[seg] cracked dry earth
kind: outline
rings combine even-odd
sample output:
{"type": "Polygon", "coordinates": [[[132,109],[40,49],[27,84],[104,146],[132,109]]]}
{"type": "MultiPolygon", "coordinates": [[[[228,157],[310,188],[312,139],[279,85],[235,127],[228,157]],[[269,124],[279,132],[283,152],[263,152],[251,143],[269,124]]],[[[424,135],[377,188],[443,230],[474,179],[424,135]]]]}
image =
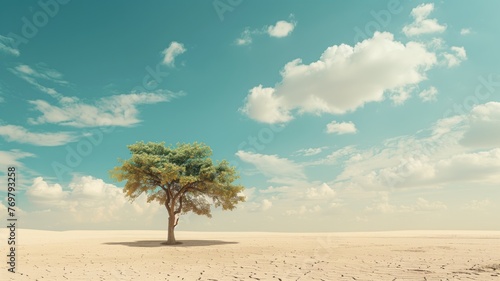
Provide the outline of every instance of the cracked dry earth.
{"type": "Polygon", "coordinates": [[[500,232],[398,232],[317,234],[177,232],[176,236],[183,244],[172,246],[162,245],[165,231],[75,231],[55,232],[20,229],[18,233],[17,274],[7,274],[6,265],[2,263],[1,280],[219,280],[422,280],[500,280],[500,232]]]}

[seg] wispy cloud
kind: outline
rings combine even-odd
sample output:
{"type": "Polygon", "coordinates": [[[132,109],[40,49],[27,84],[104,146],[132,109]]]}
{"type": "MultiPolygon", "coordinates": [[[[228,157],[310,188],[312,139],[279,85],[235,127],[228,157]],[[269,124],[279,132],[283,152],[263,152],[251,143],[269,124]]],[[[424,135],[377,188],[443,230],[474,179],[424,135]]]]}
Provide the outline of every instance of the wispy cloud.
{"type": "Polygon", "coordinates": [[[139,112],[137,106],[145,104],[152,104],[171,101],[173,99],[184,95],[183,91],[177,93],[165,90],[158,90],[151,93],[137,93],[117,95],[101,98],[91,104],[86,103],[75,97],[65,97],[60,99],[57,105],[53,105],[43,100],[38,100],[30,101],[30,104],[34,105],[34,109],[40,112],[42,115],[36,118],[30,118],[29,122],[33,124],[38,124],[51,123],[65,126],[80,127],[115,126],[122,126],[126,127],[134,125],[142,121],[138,117],[139,112]]]}
{"type": "Polygon", "coordinates": [[[277,38],[281,38],[289,36],[293,31],[298,23],[294,19],[292,14],[289,21],[281,20],[272,25],[261,27],[263,28],[252,29],[248,27],[244,29],[239,38],[235,39],[235,44],[241,46],[248,45],[253,42],[253,36],[259,35],[266,34],[271,37],[277,38]]]}
{"type": "Polygon", "coordinates": [[[245,28],[245,29],[240,36],[240,37],[235,40],[236,45],[242,46],[244,45],[248,45],[252,43],[252,34],[256,34],[259,32],[257,31],[252,31],[248,28],[245,28]]]}
{"type": "Polygon", "coordinates": [[[421,100],[425,102],[436,101],[437,98],[436,97],[438,93],[437,89],[435,87],[431,86],[431,87],[419,93],[419,98],[420,96],[421,100]]]}
{"type": "Polygon", "coordinates": [[[412,136],[403,136],[385,141],[382,145],[351,153],[342,160],[343,170],[334,180],[341,186],[371,190],[397,188],[424,188],[452,186],[457,183],[464,184],[472,184],[484,186],[494,186],[500,184],[500,136],[494,128],[498,128],[500,121],[498,110],[500,103],[490,102],[482,105],[475,106],[470,113],[442,119],[437,122],[430,128],[412,136]]]}
{"type": "Polygon", "coordinates": [[[458,47],[454,46],[450,48],[452,53],[445,52],[442,54],[444,58],[444,62],[443,63],[449,68],[454,67],[460,65],[460,63],[467,59],[467,56],[466,51],[464,47],[458,47]]]}
{"type": "Polygon", "coordinates": [[[14,39],[0,35],[0,52],[7,53],[7,54],[15,56],[19,56],[20,55],[20,51],[12,46],[14,39]]]}
{"type": "Polygon", "coordinates": [[[463,35],[467,35],[471,34],[472,30],[469,28],[463,28],[460,30],[460,34],[463,35]]]}
{"type": "Polygon", "coordinates": [[[169,66],[173,67],[175,62],[175,58],[180,55],[187,51],[183,44],[175,41],[174,41],[165,49],[164,49],[162,53],[164,56],[162,63],[169,66]]]}
{"type": "Polygon", "coordinates": [[[10,166],[18,167],[19,168],[25,166],[19,160],[26,158],[33,157],[35,157],[35,155],[31,153],[22,151],[17,149],[12,149],[14,150],[6,151],[0,151],[0,167],[2,167],[2,169],[0,173],[2,173],[6,171],[5,167],[10,166]]]}
{"type": "Polygon", "coordinates": [[[79,137],[74,133],[68,132],[46,133],[36,133],[28,131],[26,128],[20,126],[10,125],[4,125],[0,127],[0,134],[6,141],[30,144],[38,146],[57,146],[66,144],[70,142],[76,141],[79,137]]]}
{"type": "Polygon", "coordinates": [[[323,150],[327,148],[328,147],[318,147],[316,148],[311,148],[301,149],[295,152],[295,155],[309,156],[313,156],[321,153],[323,150]]]}
{"type": "Polygon", "coordinates": [[[61,98],[62,96],[56,89],[42,85],[38,80],[43,80],[59,85],[68,85],[69,83],[63,79],[63,75],[57,71],[53,69],[48,68],[43,65],[38,65],[34,68],[28,65],[21,64],[10,70],[12,73],[34,86],[39,90],[48,94],[56,98],[61,98]]]}
{"type": "Polygon", "coordinates": [[[414,213],[431,212],[440,211],[444,211],[448,209],[447,205],[440,201],[431,201],[418,196],[414,204],[406,205],[402,204],[398,205],[392,204],[389,199],[389,195],[385,192],[381,192],[381,198],[376,202],[370,206],[366,207],[366,211],[373,212],[378,212],[387,214],[390,213],[396,213],[400,212],[405,213],[409,212],[414,213]]]}
{"type": "Polygon", "coordinates": [[[283,183],[288,183],[292,180],[301,180],[306,178],[305,174],[301,165],[297,164],[290,160],[285,158],[281,158],[276,155],[268,155],[249,152],[243,151],[238,151],[236,154],[241,160],[247,163],[251,164],[261,173],[266,176],[270,178],[272,182],[283,183]]]}

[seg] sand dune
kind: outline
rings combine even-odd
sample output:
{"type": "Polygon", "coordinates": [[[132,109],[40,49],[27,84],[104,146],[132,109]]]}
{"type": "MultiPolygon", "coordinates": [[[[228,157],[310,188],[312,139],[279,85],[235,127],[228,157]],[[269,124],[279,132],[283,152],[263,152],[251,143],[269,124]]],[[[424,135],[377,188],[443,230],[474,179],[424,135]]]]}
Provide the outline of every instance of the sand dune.
{"type": "MultiPolygon", "coordinates": [[[[176,232],[177,239],[184,243],[176,246],[166,246],[162,244],[166,235],[165,231],[69,231],[57,232],[20,229],[17,234],[18,243],[17,256],[17,272],[13,274],[7,272],[6,263],[2,263],[1,280],[211,280],[500,280],[500,232],[459,232],[407,231],[400,232],[291,234],[287,233],[252,233],[176,232]]],[[[7,243],[2,243],[2,254],[7,248],[7,243]]],[[[1,230],[1,234],[4,239],[8,232],[1,230]]]]}

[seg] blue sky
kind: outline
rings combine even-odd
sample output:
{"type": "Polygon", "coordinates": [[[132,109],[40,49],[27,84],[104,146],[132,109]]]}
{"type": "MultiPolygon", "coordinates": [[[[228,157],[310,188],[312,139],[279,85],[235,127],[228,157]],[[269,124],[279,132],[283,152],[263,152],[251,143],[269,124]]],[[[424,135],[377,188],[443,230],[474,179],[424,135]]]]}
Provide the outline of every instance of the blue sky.
{"type": "Polygon", "coordinates": [[[121,194],[122,183],[113,182],[107,175],[120,158],[128,158],[127,145],[139,141],[191,142],[200,141],[212,146],[214,159],[226,159],[239,168],[247,201],[231,212],[215,211],[212,219],[188,214],[181,218],[178,230],[282,231],[360,231],[414,229],[500,229],[497,219],[500,177],[500,78],[497,30],[499,2],[493,1],[464,4],[422,1],[324,1],[312,4],[305,1],[157,1],[143,2],[42,0],[38,1],[4,1],[0,14],[0,175],[5,179],[6,166],[16,166],[19,176],[18,205],[23,227],[46,229],[165,229],[167,211],[140,198],[131,205],[121,194]]]}

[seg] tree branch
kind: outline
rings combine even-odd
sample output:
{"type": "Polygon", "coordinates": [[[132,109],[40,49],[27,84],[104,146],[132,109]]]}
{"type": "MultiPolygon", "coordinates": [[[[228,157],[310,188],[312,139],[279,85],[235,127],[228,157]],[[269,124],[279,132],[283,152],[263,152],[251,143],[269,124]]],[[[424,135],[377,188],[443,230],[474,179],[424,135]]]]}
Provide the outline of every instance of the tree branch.
{"type": "Polygon", "coordinates": [[[179,208],[178,206],[177,210],[174,211],[174,214],[178,214],[182,211],[183,201],[183,197],[182,195],[179,199],[179,208]]]}
{"type": "Polygon", "coordinates": [[[175,196],[174,199],[174,200],[178,199],[178,198],[183,196],[187,191],[191,189],[202,193],[202,191],[194,186],[196,184],[204,182],[202,181],[195,181],[195,182],[188,184],[184,185],[175,196]]]}
{"type": "Polygon", "coordinates": [[[179,216],[178,215],[174,224],[174,227],[178,226],[177,225],[179,220],[179,216]]]}
{"type": "Polygon", "coordinates": [[[165,201],[165,205],[169,214],[172,212],[172,211],[169,204],[171,200],[170,190],[167,188],[162,187],[166,192],[167,200],[165,201]]]}

